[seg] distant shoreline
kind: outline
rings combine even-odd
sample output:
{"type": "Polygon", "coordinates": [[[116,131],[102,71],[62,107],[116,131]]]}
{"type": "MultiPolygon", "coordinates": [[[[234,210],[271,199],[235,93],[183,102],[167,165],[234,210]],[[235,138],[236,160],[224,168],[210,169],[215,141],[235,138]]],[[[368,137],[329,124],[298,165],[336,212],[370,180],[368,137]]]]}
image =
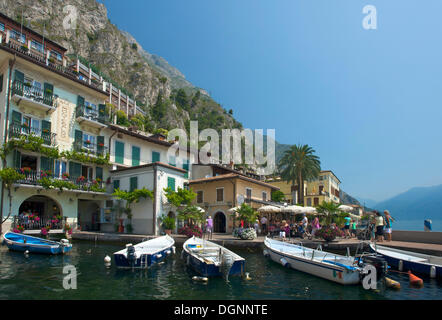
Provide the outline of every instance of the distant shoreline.
{"type": "MultiPolygon", "coordinates": [[[[399,220],[395,222],[393,222],[392,227],[393,230],[410,231],[424,231],[424,220],[399,220]]],[[[432,231],[437,231],[442,232],[442,219],[438,220],[431,219],[432,221],[432,231]]]]}

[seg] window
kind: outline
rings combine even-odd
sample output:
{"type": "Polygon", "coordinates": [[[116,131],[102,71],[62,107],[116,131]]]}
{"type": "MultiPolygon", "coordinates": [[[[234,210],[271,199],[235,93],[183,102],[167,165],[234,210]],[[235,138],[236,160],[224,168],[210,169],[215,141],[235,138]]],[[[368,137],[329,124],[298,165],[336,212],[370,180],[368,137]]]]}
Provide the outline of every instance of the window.
{"type": "Polygon", "coordinates": [[[314,200],[314,206],[318,206],[319,204],[319,198],[315,197],[314,200]]]}
{"type": "Polygon", "coordinates": [[[152,151],[152,163],[159,162],[160,162],[160,153],[158,152],[152,151]]]}
{"type": "Polygon", "coordinates": [[[32,40],[31,43],[31,48],[42,53],[44,52],[43,44],[40,43],[34,40],[32,40]]]}
{"type": "Polygon", "coordinates": [[[115,141],[115,162],[118,163],[123,164],[124,162],[124,143],[117,141],[115,141]]]}
{"type": "Polygon", "coordinates": [[[189,176],[189,160],[184,160],[183,165],[183,169],[187,171],[186,172],[184,175],[184,178],[188,178],[189,176]]]}
{"type": "Polygon", "coordinates": [[[114,192],[115,190],[120,188],[120,180],[113,180],[113,186],[114,192]]]}
{"type": "Polygon", "coordinates": [[[307,206],[311,206],[312,205],[312,201],[311,198],[307,198],[307,206]]]}
{"type": "Polygon", "coordinates": [[[169,165],[176,166],[176,157],[174,156],[169,156],[169,165]]]}
{"type": "Polygon", "coordinates": [[[217,198],[217,202],[223,202],[224,200],[224,188],[217,188],[216,191],[217,198]]]}
{"type": "Polygon", "coordinates": [[[245,201],[246,203],[250,203],[251,201],[252,193],[252,189],[250,188],[246,188],[246,197],[245,201]]]}
{"type": "Polygon", "coordinates": [[[55,160],[55,164],[54,173],[56,178],[62,178],[62,176],[65,172],[66,173],[67,164],[65,161],[55,160]]]}
{"type": "Polygon", "coordinates": [[[85,101],[84,104],[85,108],[84,115],[89,118],[91,119],[96,117],[98,114],[98,109],[96,104],[91,103],[87,101],[85,101]]]}
{"type": "Polygon", "coordinates": [[[171,188],[174,192],[175,190],[175,178],[169,177],[168,178],[168,188],[171,188]]]}
{"type": "Polygon", "coordinates": [[[267,201],[267,192],[264,192],[263,190],[262,195],[262,199],[263,201],[267,201]]]}
{"type": "Polygon", "coordinates": [[[197,203],[203,203],[204,199],[203,201],[203,191],[197,191],[197,203]]]}
{"type": "Polygon", "coordinates": [[[138,177],[131,177],[130,180],[130,189],[129,191],[131,192],[136,189],[138,189],[138,177]]]}
{"type": "Polygon", "coordinates": [[[4,23],[0,23],[0,31],[4,32],[5,31],[5,27],[4,23]]]}
{"type": "Polygon", "coordinates": [[[83,133],[83,147],[89,150],[94,150],[95,148],[96,137],[92,135],[85,133],[83,133]]]}
{"type": "Polygon", "coordinates": [[[27,134],[32,133],[38,135],[40,134],[40,124],[41,124],[39,119],[36,119],[29,116],[23,116],[22,119],[22,132],[23,134],[27,134]]]}
{"type": "Polygon", "coordinates": [[[14,39],[15,40],[24,44],[25,44],[26,40],[26,36],[15,30],[11,30],[10,33],[10,38],[14,39]]]}
{"type": "Polygon", "coordinates": [[[52,57],[60,61],[62,61],[62,56],[59,52],[52,50],[50,52],[50,57],[52,57]]]}

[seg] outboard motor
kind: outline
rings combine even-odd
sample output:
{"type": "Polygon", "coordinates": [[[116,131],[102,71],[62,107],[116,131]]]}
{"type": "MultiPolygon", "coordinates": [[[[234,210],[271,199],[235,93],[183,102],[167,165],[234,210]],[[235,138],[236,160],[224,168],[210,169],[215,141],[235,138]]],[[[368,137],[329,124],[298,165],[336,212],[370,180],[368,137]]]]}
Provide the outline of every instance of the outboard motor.
{"type": "Polygon", "coordinates": [[[126,247],[127,255],[127,259],[130,265],[133,267],[135,263],[136,259],[135,249],[133,245],[131,244],[127,244],[126,247]]]}
{"type": "Polygon", "coordinates": [[[388,269],[388,265],[387,262],[382,256],[373,254],[374,255],[368,255],[363,257],[363,260],[364,264],[368,264],[374,266],[376,270],[376,275],[378,280],[383,279],[386,275],[388,269]]]}

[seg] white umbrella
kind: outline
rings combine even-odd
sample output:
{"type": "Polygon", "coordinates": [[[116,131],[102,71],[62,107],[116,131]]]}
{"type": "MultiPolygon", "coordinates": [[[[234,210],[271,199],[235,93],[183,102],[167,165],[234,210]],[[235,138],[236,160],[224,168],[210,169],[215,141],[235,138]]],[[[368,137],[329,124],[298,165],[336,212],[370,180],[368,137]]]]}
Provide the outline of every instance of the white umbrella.
{"type": "Polygon", "coordinates": [[[202,208],[197,206],[196,208],[198,208],[196,209],[203,213],[205,213],[205,210],[202,208]]]}
{"type": "Polygon", "coordinates": [[[259,212],[262,213],[272,213],[281,212],[281,209],[275,206],[267,205],[265,206],[263,206],[256,210],[259,212]]]}
{"type": "Polygon", "coordinates": [[[345,212],[349,212],[353,211],[354,208],[350,206],[346,205],[341,205],[337,208],[340,210],[345,212]]]}
{"type": "Polygon", "coordinates": [[[297,214],[298,213],[303,213],[303,207],[295,205],[291,205],[281,209],[282,212],[288,212],[297,214]]]}
{"type": "Polygon", "coordinates": [[[308,206],[306,207],[300,207],[302,208],[302,212],[300,213],[311,214],[316,214],[317,212],[316,208],[312,207],[308,207],[308,206]]]}
{"type": "Polygon", "coordinates": [[[234,207],[228,210],[228,212],[233,213],[237,212],[240,208],[240,206],[235,206],[237,207],[234,207]]]}

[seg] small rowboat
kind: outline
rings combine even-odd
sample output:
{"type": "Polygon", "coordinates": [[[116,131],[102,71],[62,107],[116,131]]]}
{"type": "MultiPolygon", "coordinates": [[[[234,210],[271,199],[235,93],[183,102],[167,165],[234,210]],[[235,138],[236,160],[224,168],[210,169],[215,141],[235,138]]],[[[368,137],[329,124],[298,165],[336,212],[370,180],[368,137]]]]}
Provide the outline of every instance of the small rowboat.
{"type": "Polygon", "coordinates": [[[362,259],[357,259],[351,256],[345,256],[327,252],[320,249],[315,250],[298,245],[266,238],[264,242],[265,247],[264,252],[264,256],[269,257],[274,261],[284,266],[338,283],[345,285],[352,285],[359,284],[364,274],[364,269],[365,265],[371,265],[376,268],[377,276],[383,276],[387,267],[384,260],[375,256],[367,256],[362,259]],[[380,266],[376,267],[377,263],[380,266]]]}
{"type": "Polygon", "coordinates": [[[10,250],[15,251],[34,253],[49,254],[53,255],[66,253],[72,249],[72,246],[67,239],[62,239],[60,242],[52,241],[40,238],[13,232],[8,232],[3,235],[4,241],[10,250]]]}
{"type": "Polygon", "coordinates": [[[371,242],[370,246],[371,250],[384,257],[390,266],[400,271],[411,271],[411,272],[428,276],[432,278],[442,278],[442,257],[435,256],[412,252],[383,246],[375,245],[371,242]]]}
{"type": "Polygon", "coordinates": [[[175,253],[175,248],[174,246],[175,242],[173,238],[168,235],[167,235],[142,242],[135,245],[127,244],[125,249],[118,251],[113,254],[117,268],[130,269],[134,268],[139,269],[145,269],[164,260],[168,256],[172,253],[175,253]]]}
{"type": "Polygon", "coordinates": [[[204,277],[224,276],[227,277],[233,275],[244,275],[245,259],[224,247],[212,242],[195,237],[191,237],[183,244],[182,258],[185,259],[187,265],[204,277]]]}

